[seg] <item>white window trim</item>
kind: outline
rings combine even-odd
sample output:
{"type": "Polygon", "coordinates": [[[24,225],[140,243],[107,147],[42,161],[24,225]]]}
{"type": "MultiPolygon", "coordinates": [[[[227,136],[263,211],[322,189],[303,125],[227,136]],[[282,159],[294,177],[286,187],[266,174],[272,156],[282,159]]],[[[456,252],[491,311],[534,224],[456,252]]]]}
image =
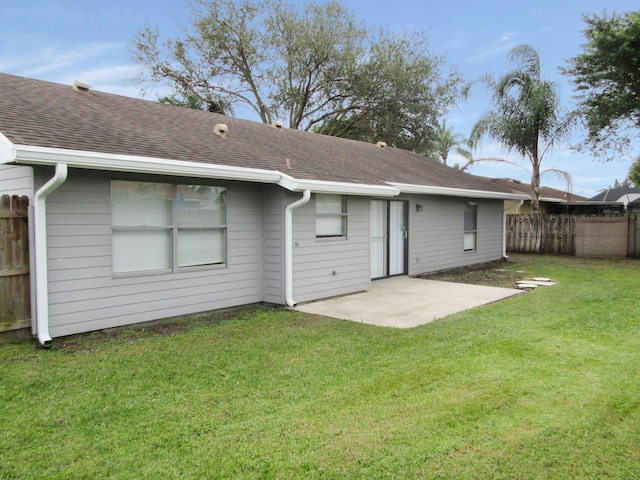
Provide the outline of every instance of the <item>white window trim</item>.
{"type": "MultiPolygon", "coordinates": [[[[114,225],[112,219],[111,224],[112,232],[111,236],[112,252],[112,277],[132,277],[202,270],[221,269],[227,268],[228,256],[228,235],[227,220],[226,187],[225,191],[225,224],[188,225],[179,225],[178,210],[178,186],[188,184],[159,182],[149,182],[133,180],[116,180],[112,181],[171,185],[171,215],[170,224],[159,226],[114,225]],[[171,267],[145,270],[114,271],[113,237],[115,232],[122,231],[145,231],[171,231],[170,248],[169,252],[171,267]],[[210,230],[223,230],[222,241],[223,261],[218,263],[179,266],[178,251],[178,237],[180,231],[201,229],[210,230]]],[[[113,197],[111,192],[111,202],[113,197]]]]}
{"type": "Polygon", "coordinates": [[[316,205],[315,220],[315,237],[317,241],[326,241],[345,240],[347,237],[348,215],[347,206],[347,195],[331,194],[315,194],[316,205]],[[340,198],[342,203],[342,211],[339,213],[318,213],[318,207],[317,200],[319,195],[330,197],[340,198]],[[326,235],[318,234],[318,219],[336,219],[340,217],[341,223],[341,227],[342,233],[338,235],[326,235]]]}

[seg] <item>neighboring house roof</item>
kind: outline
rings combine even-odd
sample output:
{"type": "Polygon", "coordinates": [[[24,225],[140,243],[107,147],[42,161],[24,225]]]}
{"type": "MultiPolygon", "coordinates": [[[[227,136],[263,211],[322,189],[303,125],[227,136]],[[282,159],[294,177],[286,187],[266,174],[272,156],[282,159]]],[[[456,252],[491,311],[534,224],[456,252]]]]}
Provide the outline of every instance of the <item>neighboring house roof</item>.
{"type": "MultiPolygon", "coordinates": [[[[540,200],[543,201],[557,203],[569,203],[585,201],[588,199],[587,198],[579,195],[549,187],[541,186],[540,189],[540,200]]],[[[503,178],[488,178],[492,183],[497,184],[509,189],[515,193],[522,193],[531,196],[531,185],[518,180],[503,178]]]]}
{"type": "Polygon", "coordinates": [[[215,179],[223,167],[232,167],[231,176],[240,169],[247,169],[247,179],[255,174],[258,181],[271,172],[292,181],[289,190],[299,190],[299,182],[334,182],[346,185],[365,185],[396,192],[437,193],[461,195],[460,190],[484,193],[491,198],[521,198],[509,189],[410,152],[391,147],[381,148],[372,144],[273,126],[216,114],[90,90],[78,91],[68,86],[0,73],[0,162],[54,164],[53,158],[63,158],[71,166],[128,171],[145,171],[148,162],[149,172],[187,175],[194,170],[203,175],[213,166],[221,167],[211,177],[215,179]],[[216,124],[227,124],[228,130],[224,138],[214,133],[216,124]]]}
{"type": "Polygon", "coordinates": [[[618,187],[620,188],[612,188],[601,191],[600,193],[589,199],[590,201],[605,202],[622,202],[625,204],[634,202],[640,198],[640,188],[618,187]]]}

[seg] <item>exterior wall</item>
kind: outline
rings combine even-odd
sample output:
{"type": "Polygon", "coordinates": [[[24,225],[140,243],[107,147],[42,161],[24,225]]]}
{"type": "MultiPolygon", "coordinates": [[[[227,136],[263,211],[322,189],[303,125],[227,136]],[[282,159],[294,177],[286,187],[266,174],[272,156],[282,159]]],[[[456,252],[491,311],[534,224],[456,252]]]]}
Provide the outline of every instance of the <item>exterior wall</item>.
{"type": "MultiPolygon", "coordinates": [[[[315,206],[315,196],[311,196],[310,202],[293,211],[293,275],[294,285],[293,296],[297,303],[368,290],[370,286],[369,243],[369,198],[352,196],[347,198],[347,239],[316,239],[315,206]]],[[[287,195],[287,204],[300,198],[300,194],[287,195]]]]}
{"type": "Polygon", "coordinates": [[[503,202],[499,200],[478,200],[476,250],[472,252],[465,252],[463,246],[465,199],[452,197],[424,197],[410,196],[409,208],[409,275],[416,275],[496,260],[502,258],[503,250],[503,202]],[[423,206],[423,211],[416,212],[416,202],[423,206]]]}
{"type": "MultiPolygon", "coordinates": [[[[227,187],[227,264],[225,268],[202,269],[173,273],[113,277],[112,273],[110,207],[110,177],[105,174],[71,170],[67,181],[48,198],[47,207],[50,333],[54,337],[82,332],[259,302],[263,300],[263,214],[262,187],[251,184],[216,182],[210,184],[227,187]]],[[[146,181],[171,182],[171,178],[120,176],[116,178],[146,181]]],[[[41,181],[45,181],[50,177],[48,169],[41,181]]],[[[199,184],[210,183],[199,179],[191,182],[199,184]]],[[[186,184],[190,179],[182,179],[186,184]]]]}
{"type": "MultiPolygon", "coordinates": [[[[288,192],[276,186],[244,183],[182,179],[181,182],[225,186],[227,190],[227,265],[223,268],[206,268],[180,272],[114,276],[112,272],[111,243],[111,179],[120,179],[173,183],[174,178],[102,173],[72,169],[66,182],[48,197],[47,206],[50,334],[54,337],[265,301],[284,304],[284,210],[288,204],[300,198],[300,194],[288,192]]],[[[347,198],[347,237],[338,239],[317,239],[315,235],[315,196],[310,201],[293,212],[293,296],[298,303],[370,289],[370,198],[354,196],[347,198]]],[[[478,200],[477,249],[473,252],[463,252],[464,198],[409,195],[399,198],[409,201],[409,276],[499,259],[502,255],[502,200],[478,200]],[[424,206],[422,211],[416,212],[416,202],[424,206]]],[[[39,167],[35,173],[37,188],[50,179],[54,169],[39,167]]]]}
{"type": "Polygon", "coordinates": [[[279,304],[285,304],[284,263],[284,212],[287,204],[284,190],[274,186],[263,186],[264,222],[264,302],[279,304]]]}
{"type": "MultiPolygon", "coordinates": [[[[508,214],[532,214],[531,203],[529,200],[525,201],[521,206],[520,201],[516,200],[506,200],[504,203],[504,207],[508,214]]],[[[540,205],[541,213],[544,205],[542,202],[540,205]]]]}
{"type": "Polygon", "coordinates": [[[26,196],[33,200],[33,169],[27,166],[13,165],[0,165],[0,194],[26,196]]]}

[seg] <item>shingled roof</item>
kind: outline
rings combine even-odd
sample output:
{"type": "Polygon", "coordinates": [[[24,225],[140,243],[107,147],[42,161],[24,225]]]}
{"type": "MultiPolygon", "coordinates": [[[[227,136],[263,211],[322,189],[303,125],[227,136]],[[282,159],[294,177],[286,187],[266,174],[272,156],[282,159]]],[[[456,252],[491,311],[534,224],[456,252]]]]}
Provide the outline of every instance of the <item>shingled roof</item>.
{"type": "Polygon", "coordinates": [[[605,202],[609,201],[610,202],[623,201],[630,198],[635,197],[640,194],[640,188],[622,187],[616,188],[609,188],[600,192],[596,195],[590,198],[589,200],[594,201],[605,202]]]}
{"type": "Polygon", "coordinates": [[[373,144],[267,125],[217,114],[90,90],[78,91],[69,86],[0,73],[0,132],[14,145],[68,150],[122,156],[144,157],[153,161],[163,160],[277,171],[299,180],[335,182],[379,186],[387,186],[391,183],[491,192],[509,197],[510,190],[480,177],[453,169],[414,153],[391,147],[381,148],[373,144]],[[224,138],[214,133],[214,126],[222,123],[227,125],[229,131],[224,138]]]}
{"type": "MultiPolygon", "coordinates": [[[[540,189],[540,200],[545,201],[568,203],[582,201],[586,201],[587,198],[573,193],[552,188],[551,187],[541,186],[540,189]]],[[[531,185],[517,180],[505,178],[487,178],[491,182],[502,186],[509,189],[514,192],[522,193],[530,196],[531,192],[531,185]]]]}

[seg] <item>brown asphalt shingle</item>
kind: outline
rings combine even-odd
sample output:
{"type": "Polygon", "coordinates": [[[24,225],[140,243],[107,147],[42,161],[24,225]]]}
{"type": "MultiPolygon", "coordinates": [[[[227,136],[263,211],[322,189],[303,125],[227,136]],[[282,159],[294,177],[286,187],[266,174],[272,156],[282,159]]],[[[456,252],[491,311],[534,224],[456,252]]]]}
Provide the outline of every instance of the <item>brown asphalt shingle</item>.
{"type": "Polygon", "coordinates": [[[68,86],[0,73],[0,132],[15,144],[164,159],[280,171],[300,180],[317,180],[376,185],[392,182],[506,193],[510,190],[481,178],[451,168],[413,153],[391,147],[382,149],[372,144],[289,129],[279,129],[259,123],[226,116],[95,91],[79,92],[68,86]],[[227,124],[229,130],[226,139],[214,134],[214,126],[219,123],[227,124]],[[292,166],[287,168],[287,158],[292,166]]]}
{"type": "MultiPolygon", "coordinates": [[[[541,197],[551,199],[557,199],[563,201],[584,201],[588,198],[579,195],[545,186],[541,186],[540,189],[541,197]]],[[[486,178],[490,181],[495,184],[501,185],[515,193],[521,193],[527,195],[531,195],[531,186],[529,183],[525,183],[514,180],[502,178],[486,178]]]]}

